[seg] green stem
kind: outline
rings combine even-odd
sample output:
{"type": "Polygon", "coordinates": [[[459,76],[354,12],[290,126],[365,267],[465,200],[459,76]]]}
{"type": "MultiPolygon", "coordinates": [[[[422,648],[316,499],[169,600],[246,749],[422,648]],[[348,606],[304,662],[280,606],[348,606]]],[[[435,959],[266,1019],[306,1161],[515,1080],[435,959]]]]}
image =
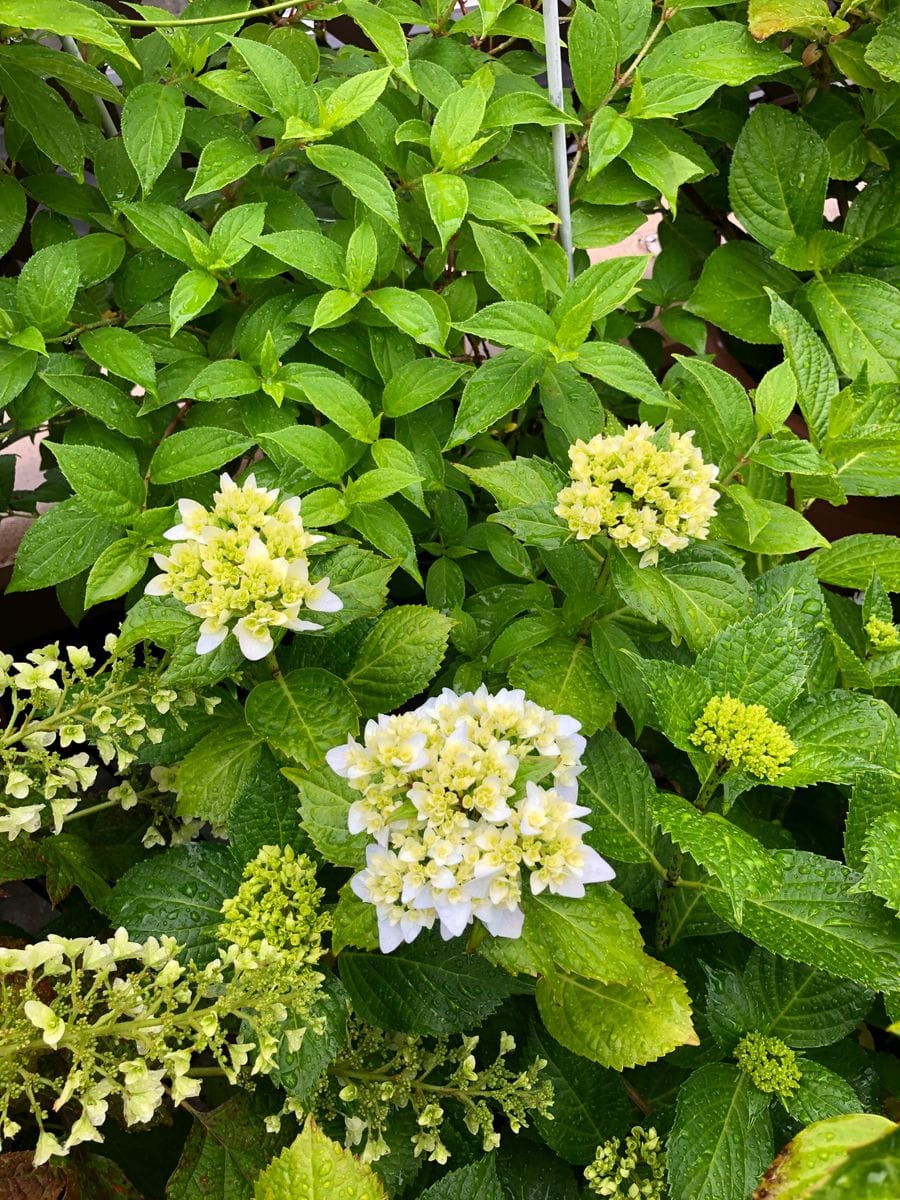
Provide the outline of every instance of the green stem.
{"type": "Polygon", "coordinates": [[[66,818],[66,825],[75,820],[113,808],[119,807],[119,801],[115,800],[110,800],[77,810],[66,818]]]}
{"type": "Polygon", "coordinates": [[[152,29],[203,26],[222,23],[281,12],[290,9],[307,9],[313,7],[298,0],[280,0],[280,2],[257,8],[206,17],[191,18],[163,17],[156,19],[133,19],[118,17],[105,17],[109,24],[133,28],[148,28],[152,29]]]}
{"type": "Polygon", "coordinates": [[[727,770],[727,765],[716,764],[704,780],[694,801],[694,806],[702,812],[711,800],[727,770]]]}
{"type": "Polygon", "coordinates": [[[646,41],[626,71],[613,85],[610,90],[601,102],[600,108],[607,106],[618,92],[630,82],[638,67],[650,51],[666,24],[669,15],[665,10],[658,23],[651,32],[646,41]]]}
{"type": "Polygon", "coordinates": [[[276,656],[274,650],[266,655],[264,660],[268,667],[272,679],[277,681],[282,679],[282,673],[276,656]]]}

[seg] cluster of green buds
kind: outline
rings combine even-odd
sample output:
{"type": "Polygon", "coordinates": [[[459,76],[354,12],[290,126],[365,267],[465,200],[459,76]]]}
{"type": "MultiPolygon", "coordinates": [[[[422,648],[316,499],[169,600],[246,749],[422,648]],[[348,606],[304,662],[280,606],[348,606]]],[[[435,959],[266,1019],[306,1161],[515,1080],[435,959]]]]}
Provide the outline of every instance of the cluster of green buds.
{"type": "Polygon", "coordinates": [[[779,1038],[753,1031],[746,1034],[737,1044],[734,1054],[738,1065],[760,1091],[786,1098],[797,1090],[801,1082],[801,1066],[794,1051],[779,1038]]]}
{"type": "Polygon", "coordinates": [[[513,1133],[527,1126],[530,1113],[549,1115],[553,1100],[552,1084],[541,1077],[546,1061],[536,1057],[523,1071],[508,1066],[508,1057],[515,1049],[515,1039],[503,1032],[497,1054],[485,1067],[477,1064],[478,1036],[465,1036],[453,1045],[446,1039],[394,1033],[352,1022],[346,1047],[323,1080],[311,1107],[319,1117],[345,1120],[347,1147],[361,1147],[358,1153],[363,1162],[373,1162],[391,1152],[384,1131],[393,1111],[411,1108],[418,1128],[411,1139],[415,1155],[443,1165],[450,1154],[440,1134],[447,1104],[458,1105],[468,1132],[479,1138],[485,1152],[493,1151],[501,1142],[497,1121],[504,1117],[513,1133]]]}
{"type": "Polygon", "coordinates": [[[110,1111],[130,1125],[148,1123],[167,1097],[178,1106],[201,1091],[195,1063],[201,1054],[233,1084],[241,1073],[268,1074],[275,1068],[278,1049],[287,1024],[290,1048],[299,1050],[323,976],[313,967],[323,953],[321,941],[327,922],[316,910],[322,895],[309,859],[267,846],[247,868],[239,893],[224,905],[220,954],[206,965],[185,961],[172,937],[133,942],[123,928],[104,941],[89,937],[71,939],[55,936],[23,948],[0,948],[0,1146],[20,1133],[22,1115],[30,1114],[38,1129],[35,1165],[65,1154],[84,1141],[103,1141],[99,1131],[110,1111]]]}
{"type": "Polygon", "coordinates": [[[765,707],[759,704],[747,704],[727,694],[713,697],[707,703],[690,736],[690,741],[719,763],[757,778],[773,782],[787,770],[787,764],[796,752],[796,747],[785,728],[770,717],[765,707]]]}
{"type": "Polygon", "coordinates": [[[655,1128],[646,1129],[635,1125],[625,1139],[613,1138],[598,1147],[593,1160],[584,1172],[590,1191],[599,1196],[620,1200],[660,1200],[666,1193],[666,1158],[664,1148],[655,1128]]]}
{"type": "MultiPolygon", "coordinates": [[[[155,715],[176,714],[199,701],[193,690],[168,687],[162,682],[162,667],[154,663],[136,667],[133,652],[120,652],[113,634],[105,641],[106,659],[99,664],[86,647],[67,647],[64,653],[56,643],[28,653],[22,662],[0,652],[0,703],[6,711],[6,725],[0,728],[0,777],[4,781],[0,802],[0,832],[12,840],[21,833],[35,833],[48,821],[57,834],[83,795],[95,785],[100,762],[121,774],[134,763],[139,750],[146,742],[159,743],[165,731],[153,723],[155,715]]],[[[108,798],[127,808],[137,801],[133,788],[108,793],[108,798]]],[[[209,711],[217,702],[214,698],[202,700],[209,711]]]]}
{"type": "Polygon", "coordinates": [[[257,1053],[255,1070],[275,1068],[282,1030],[291,1051],[298,1051],[307,1027],[315,1024],[311,1012],[325,975],[314,969],[325,952],[321,938],[331,927],[331,914],[321,911],[324,892],[317,884],[314,864],[305,854],[296,854],[292,848],[267,845],[244,868],[242,882],[236,895],[224,901],[218,935],[220,943],[237,950],[239,966],[251,971],[255,964],[264,964],[268,989],[254,1001],[257,1053]],[[283,1028],[290,1015],[290,1029],[283,1028]]]}
{"type": "Polygon", "coordinates": [[[864,627],[869,643],[874,650],[880,652],[888,652],[900,649],[900,628],[892,622],[874,615],[869,618],[864,627]]]}

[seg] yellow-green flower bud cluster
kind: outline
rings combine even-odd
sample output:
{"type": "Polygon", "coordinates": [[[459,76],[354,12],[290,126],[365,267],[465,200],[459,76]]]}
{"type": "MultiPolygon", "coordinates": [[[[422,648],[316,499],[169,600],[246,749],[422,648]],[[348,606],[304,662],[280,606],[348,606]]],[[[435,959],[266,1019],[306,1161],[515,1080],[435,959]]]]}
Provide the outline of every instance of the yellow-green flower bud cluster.
{"type": "MultiPolygon", "coordinates": [[[[87,937],[70,939],[54,936],[24,948],[0,948],[0,1149],[22,1129],[18,1117],[27,1110],[39,1128],[36,1165],[85,1141],[103,1141],[99,1129],[113,1100],[120,1105],[127,1125],[147,1123],[168,1096],[175,1105],[200,1093],[200,1083],[191,1074],[197,1055],[210,1056],[232,1084],[246,1067],[252,1074],[272,1072],[288,1014],[308,1013],[322,977],[312,966],[320,954],[324,918],[311,908],[320,898],[308,860],[285,853],[286,868],[273,873],[268,853],[261,872],[248,871],[248,879],[282,889],[283,937],[277,937],[277,913],[244,888],[224,920],[226,934],[232,934],[246,918],[250,933],[220,949],[219,956],[204,966],[180,961],[178,944],[169,936],[135,943],[122,928],[105,941],[87,937]],[[302,898],[298,905],[283,890],[296,883],[302,898]]],[[[297,1049],[303,1035],[294,1022],[297,1049]]]]}
{"type": "Polygon", "coordinates": [[[900,629],[893,623],[874,615],[869,618],[864,627],[866,634],[873,649],[880,652],[887,652],[900,649],[900,629]]]}
{"type": "Polygon", "coordinates": [[[386,953],[438,922],[444,939],[458,936],[477,917],[494,936],[518,937],[522,927],[522,870],[527,871],[532,892],[582,897],[587,883],[609,880],[615,873],[582,838],[589,827],[579,819],[590,811],[577,804],[577,783],[585,741],[574,718],[555,714],[526,699],[523,690],[503,690],[493,695],[484,688],[460,696],[448,689],[412,711],[367,722],[362,745],[352,738],[326,755],[329,766],[363,796],[351,806],[347,822],[351,833],[365,832],[375,840],[367,847],[366,867],[350,881],[357,896],[376,906],[381,950],[386,953]]]}
{"type": "MultiPolygon", "coordinates": [[[[277,1049],[281,1027],[291,1015],[293,1050],[298,1050],[304,1031],[303,1021],[312,1023],[311,1011],[324,976],[314,968],[324,953],[322,938],[331,925],[330,915],[322,910],[324,891],[317,886],[315,866],[306,854],[296,854],[292,848],[267,845],[244,867],[243,880],[236,895],[222,903],[223,919],[218,929],[219,942],[237,947],[241,962],[249,966],[255,962],[264,964],[270,991],[255,1004],[260,1048],[273,1057],[277,1049]]],[[[270,1067],[274,1067],[275,1059],[271,1056],[270,1067]]]]}
{"type": "Polygon", "coordinates": [[[645,423],[630,426],[621,434],[599,434],[586,443],[579,439],[569,450],[571,484],[560,491],[555,511],[581,541],[603,533],[620,546],[629,546],[641,552],[640,567],[656,564],[660,547],[673,553],[686,547],[692,539],[706,539],[719,494],[711,485],[717,474],[717,466],[705,463],[700,452],[693,444],[693,433],[678,434],[665,427],[657,430],[645,423]]]}
{"type": "Polygon", "coordinates": [[[661,1140],[655,1129],[635,1126],[625,1139],[613,1138],[598,1147],[594,1159],[584,1172],[590,1191],[599,1196],[619,1200],[661,1200],[666,1194],[666,1156],[661,1140]]]}
{"type": "Polygon", "coordinates": [[[735,1058],[739,1067],[761,1091],[787,1098],[799,1088],[801,1081],[801,1066],[793,1050],[781,1039],[753,1031],[746,1034],[738,1043],[735,1049],[735,1058]]]}
{"type": "Polygon", "coordinates": [[[480,1038],[463,1036],[458,1043],[390,1032],[351,1022],[348,1043],[323,1080],[311,1107],[319,1116],[344,1120],[347,1146],[360,1147],[357,1152],[364,1162],[373,1162],[390,1152],[384,1131],[393,1111],[410,1108],[416,1119],[416,1132],[410,1137],[416,1157],[443,1164],[450,1154],[440,1134],[448,1105],[459,1106],[467,1130],[480,1141],[485,1153],[493,1150],[501,1143],[496,1118],[503,1115],[514,1133],[527,1126],[530,1113],[549,1114],[553,1099],[552,1085],[541,1077],[547,1062],[537,1057],[522,1071],[509,1066],[508,1059],[517,1046],[510,1035],[502,1033],[496,1056],[485,1066],[479,1066],[476,1055],[480,1038]]]}
{"type": "Polygon", "coordinates": [[[758,704],[747,704],[729,695],[713,696],[707,703],[690,736],[690,741],[714,759],[748,775],[771,782],[783,775],[790,760],[796,752],[796,747],[785,728],[770,717],[765,707],[758,704]]]}
{"type": "MultiPolygon", "coordinates": [[[[147,742],[159,743],[164,731],[153,723],[153,717],[197,704],[197,697],[191,690],[166,687],[161,680],[161,669],[152,663],[137,669],[132,654],[118,651],[115,636],[107,639],[108,658],[99,665],[85,647],[68,647],[64,654],[56,643],[31,652],[19,663],[7,655],[0,655],[0,694],[8,693],[10,717],[5,729],[0,729],[0,831],[12,840],[21,833],[36,833],[48,822],[57,834],[83,794],[94,786],[99,766],[87,749],[93,746],[101,763],[123,772],[135,761],[139,748],[147,742]]],[[[130,791],[108,795],[128,808],[133,800],[130,791]]],[[[203,701],[208,708],[218,701],[203,701]]]]}
{"type": "Polygon", "coordinates": [[[335,612],[343,606],[339,597],[328,589],[329,577],[310,581],[307,551],[324,537],[306,532],[300,514],[301,499],[295,496],[278,503],[279,492],[258,487],[252,474],[239,487],[224,473],[210,510],[190,499],[178,500],[181,522],[167,531],[165,537],[175,543],[171,554],[154,556],[163,573],[151,580],[146,589],[148,595],[173,595],[193,615],[201,619],[197,654],[211,653],[230,633],[236,638],[246,659],[260,660],[273,649],[272,629],[319,630],[322,625],[299,617],[302,608],[317,612],[335,612]]]}

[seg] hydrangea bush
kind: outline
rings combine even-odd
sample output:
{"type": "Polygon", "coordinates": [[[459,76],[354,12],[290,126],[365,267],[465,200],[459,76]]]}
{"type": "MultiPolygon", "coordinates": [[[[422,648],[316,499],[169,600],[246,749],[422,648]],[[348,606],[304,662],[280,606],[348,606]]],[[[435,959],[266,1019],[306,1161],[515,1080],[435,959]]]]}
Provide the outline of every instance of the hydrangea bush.
{"type": "Polygon", "coordinates": [[[547,98],[545,24],[531,3],[343,0],[299,5],[192,0],[182,15],[75,0],[0,0],[0,77],[5,157],[0,182],[0,242],[10,264],[0,283],[0,451],[39,438],[45,477],[35,491],[16,490],[13,453],[0,453],[0,509],[31,517],[8,591],[53,590],[74,631],[38,645],[12,629],[0,661],[0,884],[45,903],[46,921],[0,927],[0,1191],[156,1200],[529,1200],[593,1196],[663,1200],[894,1200],[899,1195],[895,1026],[900,1017],[900,637],[892,596],[900,590],[900,538],[873,532],[832,538],[829,520],[850,498],[900,495],[897,160],[900,28],[893,3],[579,1],[560,17],[567,66],[561,109],[547,98]],[[651,218],[660,252],[590,260],[586,250],[615,246],[651,218]],[[553,145],[565,151],[573,218],[561,225],[553,145]]]}

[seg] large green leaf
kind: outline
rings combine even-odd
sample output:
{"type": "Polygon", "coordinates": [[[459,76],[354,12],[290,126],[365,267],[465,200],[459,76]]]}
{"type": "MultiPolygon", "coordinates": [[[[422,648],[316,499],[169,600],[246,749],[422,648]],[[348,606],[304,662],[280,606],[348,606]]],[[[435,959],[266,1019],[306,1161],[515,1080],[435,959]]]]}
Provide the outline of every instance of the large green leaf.
{"type": "Polygon", "coordinates": [[[795,274],[773,261],[764,248],[747,241],[729,241],[713,250],[712,254],[704,261],[700,277],[685,307],[690,311],[714,323],[725,331],[752,343],[773,344],[780,340],[770,327],[770,303],[766,288],[782,296],[791,294],[801,283],[795,274]]]}
{"type": "Polygon", "coordinates": [[[713,638],[720,629],[743,616],[749,606],[749,587],[743,574],[724,553],[711,547],[694,544],[679,553],[661,555],[658,567],[641,569],[637,564],[638,556],[633,550],[614,553],[612,569],[615,586],[624,601],[638,613],[651,622],[663,624],[680,637],[693,649],[699,649],[713,638]]]}
{"type": "Polygon", "coordinates": [[[730,625],[698,655],[694,667],[717,695],[730,695],[746,704],[761,704],[777,718],[804,687],[807,665],[803,650],[799,644],[797,625],[777,609],[761,615],[757,614],[730,625]]]}
{"type": "Polygon", "coordinates": [[[709,24],[680,29],[659,42],[644,61],[642,73],[647,80],[669,75],[691,76],[733,86],[739,85],[756,76],[768,75],[790,69],[794,63],[773,44],[761,44],[753,39],[742,22],[716,21],[709,24]]]}
{"type": "Polygon", "coordinates": [[[496,1155],[486,1155],[479,1161],[451,1171],[419,1195],[418,1200],[504,1200],[504,1192],[496,1174],[496,1155]]]}
{"type": "Polygon", "coordinates": [[[672,1200],[747,1200],[773,1154],[773,1136],[768,1112],[769,1097],[754,1087],[748,1076],[731,1064],[711,1064],[699,1068],[679,1088],[674,1126],[668,1140],[668,1175],[672,1200]]]}
{"type": "Polygon", "coordinates": [[[172,849],[136,865],[119,880],[108,899],[108,909],[114,922],[125,926],[132,937],[141,940],[164,932],[176,938],[182,949],[182,957],[203,965],[216,956],[219,946],[218,927],[221,922],[223,901],[237,892],[241,878],[241,868],[227,846],[217,843],[194,843],[172,849]]]}
{"type": "Polygon", "coordinates": [[[357,731],[359,711],[352,693],[344,682],[330,672],[316,667],[300,669],[256,685],[246,699],[246,721],[254,732],[284,754],[308,767],[322,762],[327,751],[357,731]]]}
{"type": "Polygon", "coordinates": [[[487,359],[467,381],[447,446],[452,448],[465,443],[492,426],[513,409],[525,403],[541,376],[544,366],[544,359],[539,355],[515,349],[508,349],[503,354],[487,359]]]}
{"type": "Polygon", "coordinates": [[[895,812],[883,814],[874,821],[864,844],[865,864],[862,883],[866,890],[881,898],[895,910],[900,911],[900,816],[895,812]]]}
{"type": "MultiPolygon", "coordinates": [[[[755,108],[736,142],[729,178],[729,194],[735,215],[752,236],[763,245],[772,250],[797,238],[805,238],[822,227],[825,190],[829,173],[829,157],[824,142],[802,118],[774,105],[763,104],[755,108]]],[[[696,36],[697,30],[688,30],[687,35],[696,36]]]]}
{"type": "Polygon", "coordinates": [[[850,535],[837,540],[829,548],[818,551],[813,558],[817,576],[822,582],[841,587],[864,589],[871,583],[873,572],[877,573],[886,590],[900,593],[900,538],[891,535],[871,533],[850,535]]]}
{"type": "Polygon", "coordinates": [[[645,961],[646,972],[638,985],[594,980],[553,968],[539,980],[536,994],[539,1013],[548,1032],[565,1047],[617,1071],[659,1059],[678,1046],[698,1044],[692,1023],[689,996],[683,982],[670,968],[647,957],[645,961]]]}
{"type": "Polygon", "coordinates": [[[253,778],[264,749],[262,740],[245,722],[241,716],[222,719],[215,731],[207,735],[188,753],[179,766],[177,779],[178,812],[185,817],[195,817],[221,824],[226,822],[233,805],[253,778]]]}
{"type": "Polygon", "coordinates": [[[615,699],[600,671],[590,647],[581,641],[572,641],[565,638],[552,638],[536,648],[527,650],[517,656],[509,672],[509,680],[513,686],[524,690],[529,699],[554,711],[572,716],[579,720],[585,735],[591,735],[608,723],[615,709],[615,699]]]}
{"type": "Polygon", "coordinates": [[[826,279],[813,281],[806,290],[809,302],[844,374],[854,378],[865,365],[871,382],[897,383],[900,378],[900,330],[892,316],[900,307],[900,290],[883,280],[852,274],[832,274],[826,279]]]}
{"type": "Polygon", "coordinates": [[[900,929],[893,914],[875,897],[853,890],[860,877],[841,864],[805,851],[775,851],[774,858],[783,869],[781,885],[768,896],[746,897],[740,924],[735,921],[724,893],[710,888],[707,898],[716,912],[727,922],[738,925],[742,933],[773,953],[813,966],[837,977],[848,978],[878,990],[896,990],[900,979],[900,929]]]}
{"type": "Polygon", "coordinates": [[[14,573],[7,590],[11,593],[51,586],[75,576],[95,562],[100,553],[120,535],[122,527],[100,516],[78,498],[73,498],[54,507],[30,526],[18,548],[14,573]]]}
{"type": "Polygon", "coordinates": [[[121,120],[122,136],[126,151],[138,175],[144,194],[149,192],[171,158],[179,143],[185,119],[185,105],[183,93],[176,86],[153,83],[142,83],[129,92],[123,107],[121,120]]]}
{"type": "Polygon", "coordinates": [[[591,809],[588,819],[591,829],[585,839],[600,853],[621,861],[637,863],[651,860],[654,852],[652,801],[656,790],[649,770],[637,750],[615,730],[607,729],[591,738],[583,758],[585,769],[579,780],[579,802],[591,809]]]}
{"type": "Polygon", "coordinates": [[[653,805],[656,819],[675,844],[719,881],[730,899],[736,919],[740,922],[745,900],[749,897],[766,896],[777,890],[781,880],[781,870],[771,853],[753,836],[716,813],[700,814],[688,800],[673,793],[658,792],[653,805]]]}
{"type": "Polygon", "coordinates": [[[351,835],[348,828],[348,815],[351,804],[359,798],[359,793],[352,790],[344,780],[326,766],[307,771],[285,768],[284,773],[299,790],[300,798],[299,810],[303,827],[319,851],[331,862],[340,866],[360,866],[364,860],[367,840],[364,834],[351,835]]]}
{"type": "Polygon", "coordinates": [[[264,1125],[265,1107],[260,1101],[244,1093],[239,1093],[209,1112],[198,1108],[178,1165],[167,1186],[168,1200],[252,1200],[254,1182],[265,1165],[284,1143],[284,1136],[267,1133],[264,1125]]]}
{"type": "Polygon", "coordinates": [[[423,691],[436,673],[443,659],[452,622],[449,618],[431,608],[410,605],[392,608],[384,614],[362,643],[345,682],[365,717],[383,712],[388,712],[423,691]]]}
{"type": "Polygon", "coordinates": [[[809,324],[796,310],[770,291],[771,309],[771,328],[785,347],[786,358],[796,378],[798,387],[798,402],[814,441],[820,441],[827,433],[832,401],[839,389],[837,374],[830,356],[821,340],[809,324]]]}
{"type": "Polygon", "coordinates": [[[885,1118],[874,1114],[856,1113],[817,1122],[799,1132],[784,1148],[766,1172],[762,1182],[767,1200],[803,1200],[814,1195],[819,1200],[840,1200],[851,1195],[866,1200],[893,1200],[900,1182],[897,1125],[885,1118]]]}
{"type": "Polygon", "coordinates": [[[411,945],[401,947],[389,955],[346,949],[339,956],[340,976],[353,1000],[355,1010],[362,1019],[386,1029],[441,1036],[476,1028],[514,988],[511,978],[481,957],[466,953],[458,940],[451,945],[421,934],[411,945]]]}

